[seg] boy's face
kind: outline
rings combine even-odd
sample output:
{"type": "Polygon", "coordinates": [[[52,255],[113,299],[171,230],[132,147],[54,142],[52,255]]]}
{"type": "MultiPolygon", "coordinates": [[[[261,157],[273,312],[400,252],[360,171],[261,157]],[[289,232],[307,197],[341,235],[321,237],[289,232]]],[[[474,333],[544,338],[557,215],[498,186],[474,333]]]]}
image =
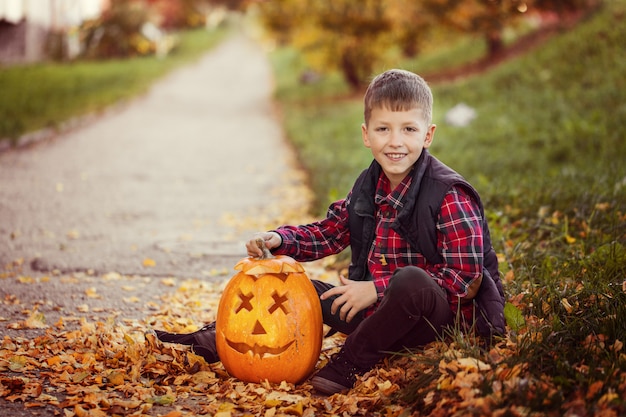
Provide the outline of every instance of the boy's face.
{"type": "Polygon", "coordinates": [[[373,108],[368,124],[362,124],[362,134],[364,145],[371,149],[374,159],[381,165],[384,172],[390,181],[393,190],[406,176],[420,156],[423,149],[430,147],[434,136],[436,125],[427,123],[420,108],[414,108],[404,111],[392,111],[385,108],[373,108]]]}

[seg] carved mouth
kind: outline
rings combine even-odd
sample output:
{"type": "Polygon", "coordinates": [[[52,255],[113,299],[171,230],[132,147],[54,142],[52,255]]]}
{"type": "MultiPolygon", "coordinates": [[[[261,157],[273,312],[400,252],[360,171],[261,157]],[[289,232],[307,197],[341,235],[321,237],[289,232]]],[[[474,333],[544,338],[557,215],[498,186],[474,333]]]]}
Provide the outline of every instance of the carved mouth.
{"type": "Polygon", "coordinates": [[[238,352],[244,354],[251,352],[253,356],[258,355],[261,359],[266,355],[279,355],[286,351],[294,342],[293,340],[281,347],[274,348],[265,346],[261,346],[255,343],[252,347],[246,343],[240,342],[234,342],[227,339],[226,340],[229,346],[238,352]]]}

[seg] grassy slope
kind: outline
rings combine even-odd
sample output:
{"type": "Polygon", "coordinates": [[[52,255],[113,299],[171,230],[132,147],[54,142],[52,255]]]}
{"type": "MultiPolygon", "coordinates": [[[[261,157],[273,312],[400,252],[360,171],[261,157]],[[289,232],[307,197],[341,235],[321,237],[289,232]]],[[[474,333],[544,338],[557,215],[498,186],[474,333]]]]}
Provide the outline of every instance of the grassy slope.
{"type": "MultiPolygon", "coordinates": [[[[501,196],[503,189],[507,199],[518,194],[519,186],[535,187],[561,176],[591,176],[590,180],[605,189],[606,181],[620,181],[625,176],[619,156],[624,154],[625,106],[626,47],[622,41],[626,36],[626,29],[622,22],[624,1],[612,3],[610,9],[522,57],[509,62],[486,74],[449,85],[433,85],[436,107],[434,113],[438,129],[432,152],[484,188],[488,198],[501,196]],[[469,128],[453,128],[443,122],[446,110],[461,101],[475,108],[479,116],[469,128]],[[599,173],[605,181],[597,181],[599,173]],[[497,187],[492,193],[491,186],[497,187]]],[[[303,162],[314,175],[313,181],[314,189],[320,200],[316,210],[322,213],[328,201],[347,192],[355,175],[370,159],[368,152],[360,147],[360,125],[362,121],[360,97],[352,100],[331,100],[329,89],[345,94],[345,88],[334,75],[328,82],[298,88],[292,71],[289,76],[279,76],[277,97],[284,104],[287,133],[300,150],[303,162]]],[[[294,52],[284,51],[276,56],[277,66],[292,69],[302,66],[294,52]]]]}
{"type": "MultiPolygon", "coordinates": [[[[509,321],[511,331],[506,361],[493,366],[525,369],[521,376],[524,387],[513,384],[502,392],[501,402],[557,416],[567,411],[567,402],[582,397],[588,412],[626,395],[626,356],[620,353],[622,342],[626,341],[626,291],[621,288],[626,272],[626,109],[626,24],[626,0],[615,0],[577,27],[556,36],[538,48],[481,75],[450,84],[434,85],[435,121],[439,125],[432,152],[467,177],[478,188],[486,204],[496,248],[501,257],[507,296],[518,322],[509,321]],[[478,117],[469,127],[457,128],[444,124],[445,111],[461,101],[477,109],[478,117]],[[592,385],[595,393],[587,395],[592,385]]],[[[357,174],[372,160],[368,150],[360,145],[361,99],[348,97],[336,75],[315,86],[299,87],[293,74],[282,76],[281,68],[295,69],[302,65],[292,51],[282,51],[274,57],[279,77],[277,97],[283,104],[286,130],[311,175],[311,182],[318,199],[315,211],[322,214],[330,201],[346,194],[357,174]],[[341,98],[330,97],[334,87],[341,98]]],[[[420,404],[420,396],[410,395],[411,390],[425,393],[438,388],[410,386],[404,398],[420,404]]],[[[488,382],[480,388],[488,396],[491,388],[488,382]]]]}

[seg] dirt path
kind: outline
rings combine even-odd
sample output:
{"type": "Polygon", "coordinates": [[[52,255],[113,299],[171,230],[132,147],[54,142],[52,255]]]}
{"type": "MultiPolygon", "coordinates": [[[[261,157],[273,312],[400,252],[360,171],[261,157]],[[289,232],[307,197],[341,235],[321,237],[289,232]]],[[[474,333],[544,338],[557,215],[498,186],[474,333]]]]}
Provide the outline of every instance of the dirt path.
{"type": "Polygon", "coordinates": [[[265,203],[277,178],[285,177],[290,159],[271,102],[272,82],[270,69],[260,47],[241,35],[233,37],[193,65],[172,74],[157,85],[144,97],[88,126],[45,143],[0,154],[0,261],[3,265],[23,258],[26,270],[37,272],[113,271],[128,274],[199,276],[212,269],[232,264],[234,258],[245,256],[242,240],[248,233],[239,233],[224,220],[243,217],[265,203]]]}

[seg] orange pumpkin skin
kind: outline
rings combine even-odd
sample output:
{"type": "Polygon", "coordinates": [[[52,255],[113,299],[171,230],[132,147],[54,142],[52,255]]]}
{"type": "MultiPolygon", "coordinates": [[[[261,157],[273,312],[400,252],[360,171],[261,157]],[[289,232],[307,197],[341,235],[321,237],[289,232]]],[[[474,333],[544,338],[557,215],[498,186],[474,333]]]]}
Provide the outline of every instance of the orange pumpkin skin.
{"type": "Polygon", "coordinates": [[[300,382],[312,373],[319,358],[323,336],[321,308],[317,292],[299,263],[287,256],[279,256],[269,259],[244,258],[234,268],[241,271],[231,278],[224,290],[219,303],[216,324],[216,345],[219,357],[229,374],[241,380],[251,382],[261,382],[265,380],[275,383],[283,381],[294,383],[300,382]]]}

